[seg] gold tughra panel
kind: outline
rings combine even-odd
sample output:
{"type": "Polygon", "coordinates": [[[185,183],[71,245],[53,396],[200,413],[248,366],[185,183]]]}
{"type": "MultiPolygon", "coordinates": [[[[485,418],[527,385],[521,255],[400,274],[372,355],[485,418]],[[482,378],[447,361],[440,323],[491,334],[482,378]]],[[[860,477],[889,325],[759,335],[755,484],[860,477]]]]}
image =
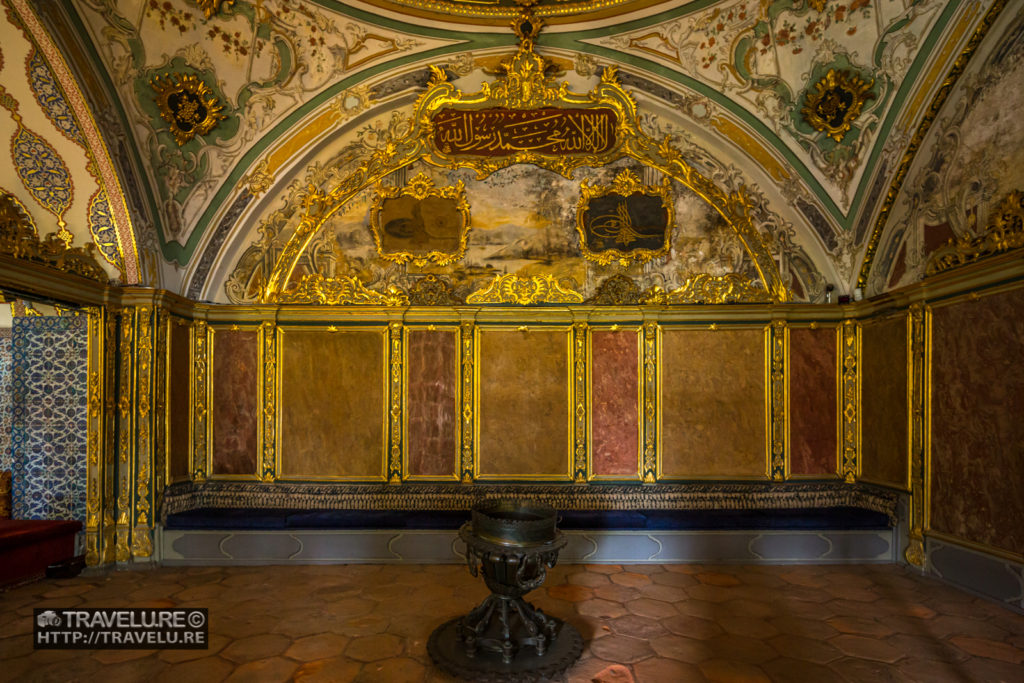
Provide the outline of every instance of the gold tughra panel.
{"type": "Polygon", "coordinates": [[[581,183],[576,225],[583,257],[604,266],[614,262],[626,267],[632,262],[643,263],[669,254],[674,215],[670,181],[666,176],[660,186],[642,185],[636,176],[628,170],[622,170],[610,186],[590,185],[586,179],[581,183]]]}

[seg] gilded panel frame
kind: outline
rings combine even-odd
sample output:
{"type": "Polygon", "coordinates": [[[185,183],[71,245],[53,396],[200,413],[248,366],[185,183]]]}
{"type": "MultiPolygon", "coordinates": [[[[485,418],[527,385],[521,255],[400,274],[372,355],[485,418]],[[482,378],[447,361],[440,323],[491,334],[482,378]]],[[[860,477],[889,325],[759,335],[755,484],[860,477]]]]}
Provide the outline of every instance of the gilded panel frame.
{"type": "Polygon", "coordinates": [[[461,338],[460,326],[456,324],[437,325],[433,324],[426,325],[404,326],[403,331],[402,429],[404,437],[402,441],[402,481],[460,481],[460,476],[463,441],[461,423],[463,392],[461,377],[461,363],[459,348],[461,338]],[[408,433],[409,401],[408,397],[409,379],[408,348],[408,334],[413,331],[425,331],[439,333],[452,334],[454,338],[454,355],[453,378],[455,382],[455,398],[454,405],[456,420],[454,426],[456,448],[452,455],[453,471],[450,476],[416,475],[409,474],[408,433]]]}
{"type": "MultiPolygon", "coordinates": [[[[163,390],[165,411],[162,418],[164,425],[164,447],[167,454],[164,464],[164,481],[168,485],[181,481],[188,481],[191,477],[187,472],[185,476],[172,479],[171,466],[172,455],[171,442],[172,426],[170,422],[171,412],[171,397],[172,379],[170,375],[172,352],[172,331],[174,326],[191,328],[192,320],[174,315],[167,315],[164,322],[167,342],[164,351],[164,361],[167,372],[167,380],[164,384],[163,390]]],[[[189,452],[187,462],[191,463],[191,434],[193,422],[191,400],[189,406],[188,433],[186,440],[186,447],[189,452]]],[[[190,388],[190,400],[191,398],[191,385],[194,374],[191,349],[191,331],[188,340],[190,347],[188,355],[188,368],[189,372],[188,381],[190,388]]]]}
{"type": "Polygon", "coordinates": [[[670,324],[659,324],[657,342],[657,468],[656,481],[662,482],[698,480],[707,481],[771,481],[772,457],[771,421],[772,417],[771,374],[771,321],[760,322],[718,324],[717,322],[706,325],[670,324]],[[761,401],[763,412],[763,461],[764,469],[762,474],[750,476],[734,475],[725,475],[699,472],[665,476],[663,464],[663,415],[665,402],[663,397],[664,387],[663,375],[664,371],[663,338],[665,331],[686,331],[695,332],[702,329],[714,332],[722,332],[746,330],[762,330],[762,380],[764,384],[761,401]]]}
{"type": "Polygon", "coordinates": [[[431,179],[423,173],[419,173],[403,187],[385,186],[378,182],[370,208],[369,223],[377,254],[382,259],[401,264],[411,263],[416,266],[421,267],[432,263],[438,266],[446,266],[461,260],[464,256],[468,246],[468,237],[472,228],[469,203],[466,196],[464,183],[460,181],[454,186],[435,187],[431,179]],[[455,202],[455,211],[462,217],[462,224],[459,230],[458,247],[454,253],[434,250],[422,255],[402,251],[384,252],[383,227],[381,223],[385,202],[390,199],[397,199],[403,197],[410,197],[418,202],[428,198],[447,199],[455,202]]]}
{"type": "Polygon", "coordinates": [[[390,414],[390,400],[389,357],[390,328],[385,320],[384,324],[335,325],[327,324],[305,325],[287,325],[279,323],[275,328],[276,338],[276,367],[277,409],[274,417],[275,425],[275,481],[286,482],[335,482],[384,483],[388,481],[390,414]],[[282,469],[283,459],[282,445],[283,433],[283,388],[284,370],[283,366],[284,340],[288,331],[319,331],[323,333],[362,332],[374,332],[380,336],[382,366],[380,376],[382,394],[380,460],[380,476],[342,475],[286,475],[282,469]]]}
{"type": "MultiPolygon", "coordinates": [[[[577,204],[576,223],[575,227],[580,241],[580,250],[584,258],[600,265],[608,265],[615,262],[624,267],[633,262],[641,264],[669,254],[675,220],[670,178],[664,177],[660,185],[645,185],[630,171],[626,169],[617,174],[611,185],[591,185],[586,178],[580,183],[580,197],[577,204]],[[624,197],[624,201],[637,194],[650,197],[661,197],[662,207],[666,213],[666,222],[661,246],[657,249],[642,248],[630,251],[623,251],[616,248],[594,252],[588,245],[586,222],[586,215],[593,199],[616,195],[624,197]]],[[[621,225],[619,229],[632,231],[632,226],[621,225]]],[[[626,219],[630,219],[627,210],[626,219]]]]}
{"type": "Polygon", "coordinates": [[[262,452],[264,424],[261,418],[264,378],[259,369],[264,367],[265,363],[263,346],[261,336],[262,327],[260,323],[248,323],[244,324],[208,324],[208,368],[208,410],[210,417],[207,421],[206,429],[207,457],[207,479],[212,480],[237,481],[262,481],[262,452]],[[249,474],[216,474],[213,469],[214,459],[213,449],[215,443],[213,438],[214,422],[212,418],[216,388],[213,369],[216,355],[216,339],[218,331],[240,331],[251,332],[256,335],[257,355],[257,373],[255,392],[252,400],[256,402],[256,416],[257,430],[256,439],[255,470],[249,474]]]}
{"type": "Polygon", "coordinates": [[[644,428],[644,382],[643,329],[641,324],[598,324],[589,326],[587,337],[587,368],[586,391],[589,404],[587,414],[587,481],[614,481],[643,482],[644,428]],[[594,372],[592,338],[594,332],[628,332],[635,331],[637,354],[636,372],[637,388],[637,451],[636,455],[637,469],[634,476],[596,474],[593,465],[594,446],[592,429],[593,415],[593,370],[594,372]]]}
{"type": "Polygon", "coordinates": [[[504,332],[529,331],[530,325],[513,325],[494,323],[479,323],[473,326],[474,365],[473,374],[473,480],[484,482],[523,481],[572,482],[574,469],[575,427],[574,415],[575,403],[573,356],[574,329],[572,324],[532,325],[533,329],[540,331],[559,331],[565,334],[566,368],[566,415],[567,419],[566,434],[566,469],[564,474],[544,474],[526,473],[506,475],[481,474],[481,389],[480,376],[484,360],[481,354],[481,335],[486,332],[504,332]]]}

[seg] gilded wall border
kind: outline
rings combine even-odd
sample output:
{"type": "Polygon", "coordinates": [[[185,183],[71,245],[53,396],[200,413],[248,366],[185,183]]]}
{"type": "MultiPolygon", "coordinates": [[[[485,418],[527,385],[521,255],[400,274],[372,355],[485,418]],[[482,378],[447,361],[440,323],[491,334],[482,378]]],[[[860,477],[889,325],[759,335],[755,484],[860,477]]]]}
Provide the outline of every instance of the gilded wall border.
{"type": "Polygon", "coordinates": [[[156,309],[156,318],[154,364],[155,371],[154,388],[154,413],[153,420],[154,436],[153,459],[153,520],[154,526],[161,509],[167,476],[167,430],[166,419],[168,414],[167,405],[168,366],[170,315],[163,307],[156,309]]]}
{"type": "Polygon", "coordinates": [[[572,325],[533,325],[535,330],[562,332],[565,336],[565,346],[567,371],[564,380],[566,384],[567,441],[565,445],[566,455],[566,468],[564,473],[552,474],[519,473],[498,475],[481,473],[480,432],[480,376],[481,368],[480,357],[481,334],[485,332],[497,333],[526,332],[530,331],[530,325],[478,324],[473,326],[473,337],[474,357],[478,360],[474,364],[473,389],[473,481],[482,480],[488,482],[513,481],[574,481],[576,420],[575,411],[574,332],[572,325]]]}
{"type": "Polygon", "coordinates": [[[854,320],[844,320],[841,329],[841,361],[842,381],[840,421],[842,425],[841,436],[840,458],[838,464],[840,475],[846,483],[854,483],[860,475],[860,409],[861,393],[860,370],[861,344],[860,323],[854,320]]]}
{"type": "Polygon", "coordinates": [[[587,393],[588,401],[587,422],[587,463],[588,481],[616,481],[641,480],[644,462],[644,339],[642,326],[612,324],[610,325],[589,325],[587,340],[587,393]],[[635,369],[637,383],[636,392],[637,406],[637,434],[636,471],[633,475],[600,475],[595,473],[593,459],[594,454],[592,422],[594,413],[593,406],[593,332],[633,332],[636,339],[637,361],[635,369]]]}
{"type": "Polygon", "coordinates": [[[773,301],[786,301],[790,297],[768,245],[750,218],[754,203],[745,190],[727,192],[686,162],[682,153],[666,141],[653,140],[641,130],[635,100],[620,84],[615,68],[606,68],[598,85],[587,94],[572,93],[565,84],[558,85],[545,76],[545,60],[534,52],[532,39],[522,38],[518,51],[495,82],[484,84],[478,93],[464,94],[448,81],[445,71],[434,66],[426,92],[417,100],[406,134],[391,140],[362,163],[359,168],[328,190],[312,189],[304,201],[298,226],[278,257],[260,298],[264,302],[282,302],[292,294],[286,290],[300,258],[324,223],[362,191],[393,172],[420,160],[449,169],[472,168],[481,179],[502,168],[517,164],[531,164],[570,177],[580,166],[602,166],[624,157],[634,159],[684,184],[711,205],[737,233],[773,301]],[[523,149],[500,156],[447,153],[435,145],[433,117],[441,111],[458,112],[506,109],[527,111],[545,108],[613,111],[617,122],[611,149],[593,154],[543,154],[523,149]]]}
{"type": "Polygon", "coordinates": [[[936,93],[909,142],[896,170],[868,241],[856,286],[866,290],[872,266],[882,234],[896,200],[918,151],[932,125],[977,48],[1005,7],[1007,0],[996,0],[985,15],[936,93]]]}
{"type": "Polygon", "coordinates": [[[119,351],[119,390],[118,405],[119,411],[118,434],[117,498],[116,519],[116,545],[115,560],[120,563],[127,563],[131,558],[132,486],[134,478],[134,445],[133,432],[134,420],[137,413],[135,401],[134,372],[135,308],[127,307],[120,312],[119,321],[120,346],[119,351]]]}
{"type": "Polygon", "coordinates": [[[154,386],[153,367],[155,355],[153,336],[155,318],[153,308],[149,306],[139,306],[136,310],[136,341],[134,348],[136,359],[136,399],[135,403],[136,437],[135,489],[134,518],[131,549],[133,558],[149,558],[153,552],[152,531],[153,527],[151,478],[153,470],[153,421],[152,402],[154,386]]]}
{"type": "Polygon", "coordinates": [[[404,410],[404,367],[405,349],[402,323],[391,322],[388,329],[388,353],[387,358],[389,379],[388,383],[389,411],[389,426],[387,430],[388,450],[386,476],[389,484],[400,484],[403,478],[404,410]]]}
{"type": "Polygon", "coordinates": [[[643,366],[642,383],[642,449],[641,478],[644,484],[654,484],[660,476],[661,466],[660,441],[661,425],[661,409],[659,397],[660,381],[661,333],[659,323],[647,320],[642,326],[642,360],[643,366]]]}
{"type": "Polygon", "coordinates": [[[274,429],[276,437],[274,442],[275,456],[275,481],[284,482],[306,481],[311,482],[372,482],[383,483],[388,481],[388,476],[390,457],[390,335],[389,328],[379,324],[325,325],[311,325],[293,326],[278,324],[276,328],[277,360],[276,386],[277,390],[277,408],[274,429]],[[381,440],[379,455],[380,473],[372,476],[352,475],[305,475],[285,476],[283,464],[285,456],[282,447],[283,431],[282,427],[283,415],[282,403],[284,371],[283,363],[285,339],[288,333],[297,331],[333,334],[343,334],[347,332],[372,332],[380,336],[382,366],[379,378],[382,387],[381,440]]]}
{"type": "Polygon", "coordinates": [[[768,332],[770,349],[766,362],[770,423],[768,432],[768,447],[769,470],[771,479],[777,481],[787,479],[790,471],[788,421],[788,391],[789,368],[788,364],[789,330],[785,321],[773,321],[768,332]]]}
{"type": "Polygon", "coordinates": [[[459,329],[459,362],[461,371],[460,392],[461,409],[460,414],[461,429],[460,434],[460,455],[459,478],[464,483],[472,483],[475,477],[476,467],[475,451],[476,447],[475,411],[476,399],[476,332],[474,323],[462,322],[459,329]]]}
{"type": "MultiPolygon", "coordinates": [[[[459,481],[463,473],[462,450],[463,427],[462,418],[463,407],[462,398],[462,354],[461,345],[462,337],[461,328],[450,325],[430,325],[413,327],[406,325],[403,330],[403,361],[402,398],[404,409],[402,415],[402,429],[405,436],[402,442],[402,465],[403,481],[423,482],[434,481],[459,481]],[[451,475],[440,476],[424,475],[414,475],[410,473],[408,433],[409,403],[408,391],[409,387],[408,334],[412,331],[428,330],[437,334],[451,334],[455,339],[455,353],[453,375],[456,384],[455,389],[454,411],[456,416],[455,433],[455,449],[452,462],[453,470],[451,475]]],[[[469,341],[472,343],[472,334],[469,341]]]]}
{"type": "Polygon", "coordinates": [[[101,562],[101,550],[103,530],[103,484],[105,464],[103,438],[105,434],[104,423],[104,391],[106,387],[104,361],[104,323],[103,308],[91,307],[87,309],[88,321],[87,343],[88,347],[87,432],[87,486],[85,532],[85,561],[88,566],[98,566],[101,562]]]}
{"type": "Polygon", "coordinates": [[[265,359],[263,345],[263,325],[250,324],[207,324],[207,351],[208,355],[207,370],[208,396],[207,410],[210,417],[207,421],[206,441],[208,445],[207,468],[206,475],[208,479],[229,480],[262,480],[264,464],[262,451],[264,420],[262,419],[264,394],[262,387],[269,369],[265,359]],[[243,474],[216,474],[213,469],[214,447],[214,421],[212,417],[217,387],[213,369],[218,333],[244,331],[254,333],[256,337],[258,373],[256,378],[256,393],[252,398],[256,403],[257,448],[254,471],[243,474]]]}
{"type": "Polygon", "coordinates": [[[116,390],[119,373],[118,362],[118,312],[112,309],[105,309],[103,313],[102,330],[102,344],[103,360],[101,381],[104,387],[103,398],[103,408],[104,418],[102,448],[103,467],[102,482],[102,519],[100,533],[99,564],[108,564],[116,561],[117,549],[117,497],[116,492],[118,471],[118,421],[119,397],[116,390]]]}
{"type": "Polygon", "coordinates": [[[259,342],[260,364],[262,369],[260,383],[260,427],[259,431],[260,479],[265,482],[274,482],[277,476],[277,464],[276,449],[277,437],[278,389],[279,385],[277,380],[279,361],[276,324],[272,322],[264,322],[260,324],[259,342]]]}
{"type": "Polygon", "coordinates": [[[591,451],[588,426],[589,422],[589,408],[591,395],[588,384],[590,362],[589,351],[589,331],[587,323],[574,323],[572,332],[573,340],[572,360],[573,370],[572,393],[574,408],[572,412],[574,425],[573,430],[574,447],[573,454],[572,477],[575,483],[585,483],[590,477],[589,467],[591,451]]]}
{"type": "Polygon", "coordinates": [[[925,418],[928,404],[927,399],[928,394],[926,364],[930,359],[927,353],[927,344],[930,313],[924,303],[914,303],[910,308],[907,320],[908,334],[908,411],[909,419],[908,432],[910,508],[908,545],[904,552],[905,559],[912,565],[923,569],[926,559],[924,537],[926,500],[925,484],[927,479],[925,445],[925,418]]]}
{"type": "Polygon", "coordinates": [[[210,402],[210,384],[209,380],[210,368],[209,341],[210,335],[208,324],[201,319],[193,323],[191,339],[192,343],[192,363],[193,369],[191,387],[192,420],[191,437],[191,461],[190,466],[191,480],[199,482],[205,481],[209,471],[208,454],[209,432],[210,426],[208,418],[210,402]]]}

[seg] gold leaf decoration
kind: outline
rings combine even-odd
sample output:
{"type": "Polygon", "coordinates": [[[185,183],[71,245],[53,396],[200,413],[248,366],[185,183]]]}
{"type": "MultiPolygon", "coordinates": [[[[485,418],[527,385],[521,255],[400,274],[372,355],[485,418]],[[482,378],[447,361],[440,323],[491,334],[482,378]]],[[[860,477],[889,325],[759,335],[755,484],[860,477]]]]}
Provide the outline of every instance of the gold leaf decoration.
{"type": "Polygon", "coordinates": [[[875,80],[866,81],[852,72],[830,69],[825,76],[817,81],[810,92],[806,95],[801,113],[804,119],[811,127],[820,132],[824,132],[837,142],[841,141],[859,115],[865,102],[875,97],[871,90],[875,80]]]}
{"type": "Polygon", "coordinates": [[[202,10],[206,19],[210,19],[214,15],[222,10],[227,8],[234,4],[235,0],[193,0],[196,5],[202,10]]]}
{"type": "Polygon", "coordinates": [[[288,303],[340,305],[404,306],[410,304],[407,295],[397,288],[389,288],[386,293],[376,292],[365,287],[357,277],[344,276],[327,279],[320,274],[304,276],[296,288],[282,293],[278,296],[278,303],[288,303]]]}
{"type": "Polygon", "coordinates": [[[585,303],[596,305],[636,305],[640,303],[641,292],[639,286],[630,278],[620,273],[612,276],[603,281],[597,288],[594,295],[585,303]]]}
{"type": "Polygon", "coordinates": [[[466,252],[470,227],[470,212],[463,181],[458,181],[457,185],[435,188],[431,178],[420,172],[404,187],[388,187],[378,184],[370,211],[370,226],[378,256],[382,259],[402,264],[410,262],[416,266],[424,266],[430,263],[445,266],[460,260],[466,252]],[[418,236],[424,247],[422,251],[415,252],[399,249],[386,249],[385,241],[391,236],[387,229],[395,223],[403,223],[402,231],[408,235],[398,240],[413,244],[418,236]],[[455,229],[457,245],[453,250],[431,249],[428,245],[432,243],[436,246],[442,245],[453,238],[449,233],[455,229]],[[408,211],[388,208],[403,199],[412,200],[408,211]]]}
{"type": "Polygon", "coordinates": [[[1016,190],[1008,194],[992,213],[987,227],[983,233],[975,236],[966,235],[958,239],[952,239],[933,253],[927,262],[925,275],[930,276],[1017,248],[1024,247],[1024,192],[1016,190]]]}
{"type": "Polygon", "coordinates": [[[61,271],[104,283],[108,281],[108,277],[96,258],[97,250],[94,244],[90,242],[83,247],[68,247],[56,233],[41,239],[37,236],[36,229],[23,211],[15,198],[11,195],[0,193],[0,253],[8,254],[16,258],[39,263],[62,270],[61,271]]]}
{"type": "Polygon", "coordinates": [[[513,274],[497,275],[487,286],[469,295],[465,302],[472,304],[492,304],[509,303],[523,305],[550,303],[583,303],[583,296],[576,291],[564,287],[551,275],[524,277],[513,274]]]}
{"type": "Polygon", "coordinates": [[[224,108],[210,88],[195,75],[185,74],[165,74],[152,78],[150,85],[156,94],[155,100],[162,118],[169,124],[171,132],[179,146],[184,145],[197,136],[206,135],[226,116],[222,113],[224,108]]]}
{"type": "Polygon", "coordinates": [[[767,303],[773,301],[770,295],[760,284],[741,274],[733,273],[717,276],[704,273],[688,277],[682,286],[668,292],[659,287],[653,287],[645,291],[641,297],[641,303],[656,305],[691,304],[758,303],[767,303]]]}
{"type": "Polygon", "coordinates": [[[644,263],[669,253],[674,215],[670,178],[665,177],[660,186],[643,185],[638,177],[629,170],[624,170],[617,174],[610,186],[592,185],[585,178],[580,186],[580,198],[577,205],[576,227],[580,241],[580,248],[584,258],[602,265],[617,262],[624,267],[631,262],[644,263]],[[651,216],[649,207],[652,203],[648,198],[653,198],[663,214],[659,216],[651,216]],[[601,203],[606,213],[601,211],[594,200],[606,200],[601,203]],[[637,211],[636,201],[649,205],[637,211]],[[635,220],[634,213],[647,219],[635,220]],[[664,219],[664,225],[657,225],[657,219],[664,219]]]}
{"type": "Polygon", "coordinates": [[[416,281],[409,289],[409,300],[412,305],[456,305],[464,303],[454,291],[452,285],[445,280],[431,274],[416,281]]]}

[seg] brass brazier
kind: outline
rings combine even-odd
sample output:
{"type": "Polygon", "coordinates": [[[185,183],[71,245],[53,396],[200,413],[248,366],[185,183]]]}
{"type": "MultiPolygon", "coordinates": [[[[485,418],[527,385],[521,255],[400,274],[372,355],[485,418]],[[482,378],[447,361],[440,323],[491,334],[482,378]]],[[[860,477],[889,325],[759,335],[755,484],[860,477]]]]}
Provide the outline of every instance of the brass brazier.
{"type": "Polygon", "coordinates": [[[467,564],[473,577],[481,573],[492,594],[467,615],[449,621],[434,630],[428,642],[428,651],[437,665],[450,674],[473,680],[541,680],[557,675],[573,664],[582,652],[582,637],[574,626],[547,615],[522,599],[525,594],[541,586],[567,540],[556,528],[556,511],[549,506],[530,501],[514,500],[491,500],[473,507],[471,521],[461,527],[459,535],[466,545],[467,564]]]}

